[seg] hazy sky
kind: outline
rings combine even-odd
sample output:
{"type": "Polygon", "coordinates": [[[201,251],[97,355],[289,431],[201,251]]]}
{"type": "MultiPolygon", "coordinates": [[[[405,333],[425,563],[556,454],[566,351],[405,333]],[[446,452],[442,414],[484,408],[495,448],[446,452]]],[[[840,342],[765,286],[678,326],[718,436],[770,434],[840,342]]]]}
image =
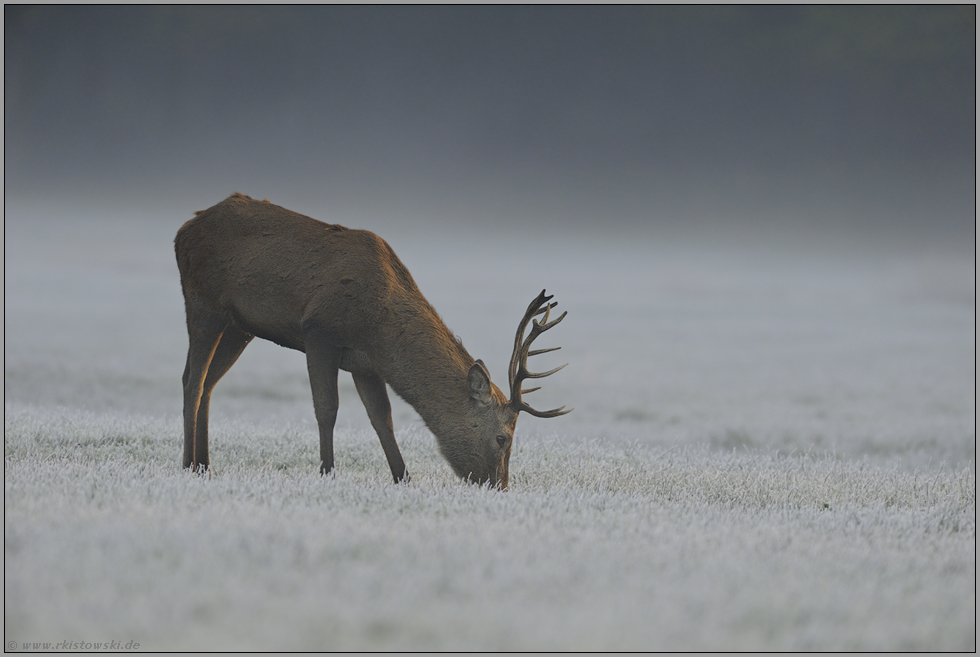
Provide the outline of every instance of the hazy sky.
{"type": "Polygon", "coordinates": [[[847,225],[935,227],[952,235],[973,234],[975,162],[975,7],[835,7],[13,7],[5,7],[5,197],[125,197],[165,203],[182,196],[199,210],[235,190],[289,205],[459,216],[461,220],[499,215],[501,220],[670,224],[712,214],[744,221],[795,214],[795,221],[836,221],[847,225]]]}

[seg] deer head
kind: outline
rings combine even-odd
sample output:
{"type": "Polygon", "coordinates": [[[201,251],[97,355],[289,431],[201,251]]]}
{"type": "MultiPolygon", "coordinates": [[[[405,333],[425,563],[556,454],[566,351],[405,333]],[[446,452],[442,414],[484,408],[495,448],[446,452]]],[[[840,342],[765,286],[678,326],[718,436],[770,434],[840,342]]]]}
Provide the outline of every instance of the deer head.
{"type": "MultiPolygon", "coordinates": [[[[563,406],[549,411],[538,411],[524,402],[522,396],[541,388],[521,389],[524,379],[546,377],[564,368],[566,364],[546,372],[534,373],[527,369],[527,357],[559,350],[560,346],[530,351],[531,344],[542,333],[557,325],[567,313],[549,322],[550,310],[557,306],[557,302],[549,303],[551,298],[542,291],[529,306],[517,330],[514,349],[509,368],[510,400],[491,381],[486,366],[478,359],[469,370],[467,381],[472,406],[469,415],[472,432],[478,437],[473,451],[468,454],[446,454],[447,458],[461,477],[480,483],[490,482],[504,489],[508,487],[509,463],[517,417],[521,410],[540,418],[558,417],[572,411],[563,406]],[[540,323],[535,317],[545,314],[540,323]],[[531,331],[527,333],[528,323],[532,323],[531,331]]],[[[474,442],[466,441],[473,447],[474,442]]]]}

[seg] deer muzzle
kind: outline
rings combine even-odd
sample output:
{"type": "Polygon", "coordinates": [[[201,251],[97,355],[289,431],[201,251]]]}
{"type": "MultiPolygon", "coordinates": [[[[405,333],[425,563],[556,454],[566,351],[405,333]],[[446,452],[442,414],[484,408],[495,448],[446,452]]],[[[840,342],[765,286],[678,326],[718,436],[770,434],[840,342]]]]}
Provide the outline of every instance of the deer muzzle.
{"type": "Polygon", "coordinates": [[[498,466],[495,479],[496,479],[496,485],[502,490],[506,490],[508,487],[509,473],[509,464],[510,450],[504,451],[504,453],[498,466]]]}

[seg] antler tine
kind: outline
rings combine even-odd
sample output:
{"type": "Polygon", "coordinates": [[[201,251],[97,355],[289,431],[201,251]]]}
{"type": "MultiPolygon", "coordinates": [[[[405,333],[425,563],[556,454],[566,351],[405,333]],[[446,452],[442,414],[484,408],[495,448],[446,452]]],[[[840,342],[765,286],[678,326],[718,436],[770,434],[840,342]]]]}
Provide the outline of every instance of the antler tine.
{"type": "Polygon", "coordinates": [[[552,369],[548,371],[540,373],[528,372],[525,368],[524,372],[525,376],[524,378],[533,378],[531,379],[543,378],[551,375],[562,369],[568,365],[567,363],[552,369]]]}
{"type": "MultiPolygon", "coordinates": [[[[556,306],[558,302],[550,303],[547,307],[540,307],[533,313],[532,317],[535,317],[550,310],[550,308],[556,306]]],[[[543,300],[546,301],[553,296],[549,296],[543,300]]],[[[534,305],[540,305],[539,303],[534,305]]]]}
{"type": "Polygon", "coordinates": [[[519,325],[515,340],[515,345],[508,373],[511,387],[511,405],[514,410],[527,412],[538,417],[555,417],[566,414],[574,409],[563,410],[565,406],[547,411],[539,411],[526,404],[521,398],[522,394],[530,393],[541,388],[539,387],[521,390],[521,383],[528,378],[541,378],[551,375],[565,367],[568,363],[546,372],[536,373],[527,370],[527,357],[557,350],[561,347],[554,347],[536,350],[530,350],[531,343],[542,333],[558,324],[568,313],[564,312],[557,318],[549,322],[550,311],[557,306],[557,302],[549,302],[554,296],[548,296],[544,289],[528,307],[524,317],[519,325]],[[532,325],[530,333],[525,337],[529,321],[532,325]],[[536,317],[541,314],[545,316],[539,321],[536,317]]]}
{"type": "Polygon", "coordinates": [[[520,406],[517,410],[526,412],[540,418],[551,418],[556,417],[570,413],[575,408],[572,408],[565,410],[565,406],[547,411],[539,411],[529,406],[525,403],[521,401],[520,406]]]}
{"type": "Polygon", "coordinates": [[[544,307],[544,317],[539,321],[535,319],[532,323],[535,325],[546,325],[550,316],[551,309],[557,306],[557,302],[552,302],[544,307]]]}

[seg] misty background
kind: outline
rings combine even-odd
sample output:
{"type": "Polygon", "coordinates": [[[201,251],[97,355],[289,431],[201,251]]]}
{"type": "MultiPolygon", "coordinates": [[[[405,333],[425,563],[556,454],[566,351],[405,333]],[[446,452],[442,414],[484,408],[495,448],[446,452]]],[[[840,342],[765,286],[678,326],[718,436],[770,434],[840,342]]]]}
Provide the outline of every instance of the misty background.
{"type": "Polygon", "coordinates": [[[319,218],[368,228],[461,230],[485,222],[513,229],[727,240],[740,235],[764,241],[801,237],[974,250],[975,116],[975,6],[831,7],[31,7],[6,5],[5,12],[5,201],[37,201],[139,214],[139,208],[165,208],[177,223],[237,190],[319,218]]]}
{"type": "MultiPolygon", "coordinates": [[[[517,322],[527,303],[545,287],[570,315],[545,341],[563,351],[539,357],[541,371],[568,362],[536,395],[538,408],[575,407],[577,412],[554,420],[521,419],[520,435],[628,438],[651,444],[689,443],[908,455],[971,460],[975,452],[975,7],[10,7],[5,10],[5,401],[171,417],[179,414],[187,337],[172,238],[183,221],[237,191],[322,220],[375,231],[391,243],[432,305],[500,385],[504,379],[517,322]]],[[[257,340],[217,388],[212,418],[314,422],[304,356],[257,340]]],[[[367,419],[348,376],[341,376],[341,422],[364,426],[367,419]]],[[[407,405],[394,400],[396,431],[420,421],[407,405]]]]}

